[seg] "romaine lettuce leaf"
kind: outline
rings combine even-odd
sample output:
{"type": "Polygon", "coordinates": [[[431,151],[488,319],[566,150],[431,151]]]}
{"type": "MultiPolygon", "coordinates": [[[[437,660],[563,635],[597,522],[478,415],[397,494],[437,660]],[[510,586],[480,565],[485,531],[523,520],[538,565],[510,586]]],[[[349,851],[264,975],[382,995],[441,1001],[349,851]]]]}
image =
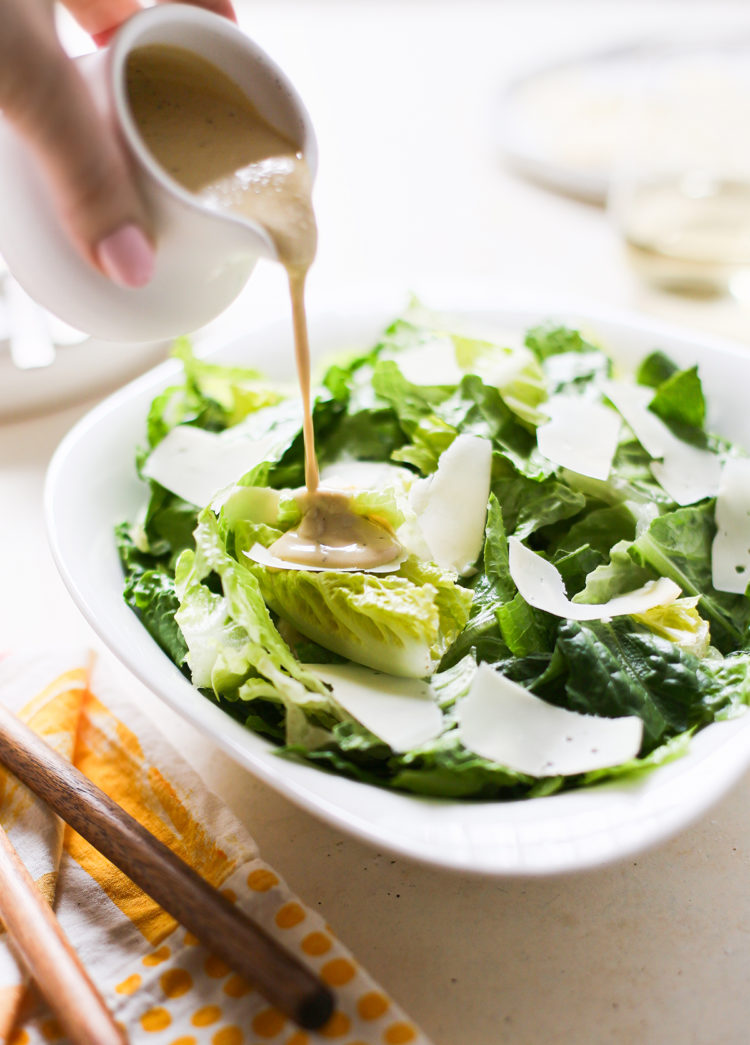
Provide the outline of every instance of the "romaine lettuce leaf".
{"type": "Polygon", "coordinates": [[[184,337],[176,340],[171,353],[182,361],[185,371],[187,389],[202,399],[217,404],[222,413],[225,427],[232,426],[262,407],[275,404],[285,398],[285,394],[278,388],[273,386],[260,372],[252,368],[223,365],[205,361],[195,356],[189,339],[184,337]]]}
{"type": "Polygon", "coordinates": [[[526,333],[525,345],[532,350],[539,360],[545,362],[550,356],[572,353],[600,353],[601,349],[583,336],[580,331],[563,326],[548,324],[533,327],[526,333]]]}
{"type": "Polygon", "coordinates": [[[297,661],[274,625],[252,572],[227,553],[217,520],[209,508],[200,514],[195,536],[195,551],[184,550],[177,563],[175,577],[176,592],[180,602],[175,618],[187,645],[186,661],[195,686],[222,694],[231,693],[239,699],[269,698],[274,692],[285,706],[287,740],[297,742],[302,735],[312,743],[318,743],[338,716],[323,684],[297,661]],[[210,581],[217,577],[219,590],[210,581]]]}
{"type": "Polygon", "coordinates": [[[452,577],[433,564],[422,563],[412,557],[404,562],[396,573],[378,575],[329,571],[313,573],[305,571],[268,569],[248,560],[247,568],[256,579],[263,598],[273,611],[315,642],[358,663],[396,675],[422,678],[433,674],[441,658],[468,620],[472,592],[457,585],[452,577]]]}
{"type": "Polygon", "coordinates": [[[714,518],[714,500],[709,500],[695,506],[685,507],[657,517],[630,547],[630,554],[635,563],[650,570],[652,577],[663,576],[670,578],[680,585],[684,596],[699,596],[700,613],[710,622],[712,643],[724,654],[747,647],[750,618],[750,601],[743,595],[734,595],[716,591],[711,582],[711,546],[716,530],[714,518]]]}
{"type": "Polygon", "coordinates": [[[653,578],[653,572],[647,568],[638,564],[631,555],[632,541],[622,540],[613,546],[607,563],[597,567],[587,576],[584,588],[573,599],[577,602],[598,604],[605,603],[621,594],[640,588],[653,578]]]}
{"type": "MultiPolygon", "coordinates": [[[[459,742],[455,730],[449,730],[430,745],[405,754],[393,755],[388,748],[354,723],[345,723],[335,727],[330,742],[311,752],[300,746],[288,746],[279,752],[288,757],[308,762],[364,782],[421,795],[447,798],[512,799],[532,794],[535,786],[535,779],[514,772],[467,751],[459,742]]],[[[551,792],[555,786],[545,782],[551,792]]]]}
{"type": "Polygon", "coordinates": [[[175,614],[179,605],[172,570],[153,553],[138,548],[133,539],[131,528],[126,522],[118,526],[116,531],[118,550],[126,581],[123,593],[126,602],[138,616],[149,633],[175,664],[182,666],[187,650],[184,639],[175,619],[175,614]]]}
{"type": "Polygon", "coordinates": [[[706,406],[697,366],[693,366],[685,370],[679,371],[670,376],[657,387],[654,397],[648,408],[679,433],[681,429],[695,429],[702,432],[706,415],[706,406]]]}
{"type": "Polygon", "coordinates": [[[518,593],[509,571],[508,546],[502,510],[494,493],[490,498],[485,532],[484,569],[474,584],[474,598],[470,619],[445,658],[443,667],[451,665],[472,650],[478,660],[495,662],[505,659],[510,654],[521,657],[533,652],[539,652],[552,649],[557,626],[557,620],[527,604],[518,593]]]}
{"type": "Polygon", "coordinates": [[[522,475],[510,473],[498,476],[493,482],[492,491],[502,507],[504,521],[508,534],[523,540],[540,529],[578,516],[586,505],[586,496],[552,477],[537,481],[522,475]]]}
{"type": "Polygon", "coordinates": [[[656,349],[643,358],[636,369],[636,383],[655,389],[678,372],[679,368],[677,364],[661,350],[656,349]]]}
{"type": "Polygon", "coordinates": [[[632,714],[639,716],[644,722],[644,747],[642,753],[647,753],[669,736],[706,723],[713,718],[707,700],[706,678],[698,658],[684,651],[676,644],[639,626],[628,617],[604,621],[586,622],[564,621],[559,630],[556,650],[567,668],[565,707],[581,712],[615,717],[632,714]]]}
{"type": "Polygon", "coordinates": [[[546,415],[537,408],[548,398],[547,387],[542,369],[532,352],[524,348],[504,349],[493,343],[454,334],[452,338],[458,363],[461,368],[480,377],[485,384],[497,388],[505,405],[524,422],[534,427],[546,420],[546,415]]]}
{"type": "MultiPolygon", "coordinates": [[[[170,657],[233,717],[281,746],[281,753],[367,782],[427,796],[516,799],[636,775],[682,754],[695,730],[718,718],[739,714],[750,701],[750,599],[712,589],[710,555],[715,526],[713,500],[679,509],[653,478],[650,456],[624,425],[610,475],[604,482],[556,468],[539,454],[535,434],[546,396],[561,393],[601,399],[600,381],[612,378],[613,364],[603,349],[578,331],[558,326],[538,327],[528,333],[525,347],[509,349],[474,337],[416,306],[391,325],[374,348],[329,364],[313,407],[319,463],[400,461],[411,467],[395,483],[355,493],[353,508],[399,532],[413,553],[394,574],[381,575],[265,569],[243,554],[255,541],[267,546],[301,517],[294,491],[305,479],[299,403],[253,370],[197,360],[185,340],[176,347],[187,377],[154,399],[145,433],[152,448],[177,423],[219,431],[229,426],[284,426],[278,448],[224,496],[220,514],[197,510],[152,482],[148,507],[139,521],[118,530],[126,599],[170,657]],[[627,764],[574,778],[535,779],[507,771],[462,748],[454,718],[479,662],[485,662],[549,702],[588,714],[640,716],[646,727],[641,755],[627,764]],[[433,475],[441,454],[463,433],[492,441],[492,489],[478,573],[460,583],[428,561],[409,491],[418,474],[433,475]],[[344,659],[396,674],[430,678],[445,722],[440,737],[399,755],[348,715],[305,664],[344,659]],[[577,601],[602,602],[664,575],[680,584],[683,598],[638,616],[582,623],[556,618],[526,604],[509,574],[507,534],[517,536],[554,564],[577,601]],[[445,383],[422,383],[419,367],[433,343],[442,361],[433,374],[445,383]]],[[[654,389],[650,407],[681,439],[724,455],[728,446],[704,431],[706,406],[697,368],[680,369],[658,350],[642,361],[636,380],[654,389]]]]}
{"type": "Polygon", "coordinates": [[[697,610],[698,598],[681,598],[668,605],[655,607],[642,614],[636,614],[631,617],[635,622],[643,625],[656,634],[668,639],[677,645],[685,652],[702,659],[708,654],[710,646],[710,630],[708,622],[701,617],[697,610]]]}

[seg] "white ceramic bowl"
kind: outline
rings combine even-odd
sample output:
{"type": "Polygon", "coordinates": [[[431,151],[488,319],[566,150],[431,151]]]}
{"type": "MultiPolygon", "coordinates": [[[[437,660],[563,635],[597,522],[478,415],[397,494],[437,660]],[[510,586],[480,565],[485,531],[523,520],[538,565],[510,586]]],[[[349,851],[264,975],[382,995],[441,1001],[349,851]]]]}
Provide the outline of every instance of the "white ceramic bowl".
{"type": "MultiPolygon", "coordinates": [[[[303,808],[374,846],[438,866],[485,874],[543,874],[583,869],[622,857],[667,838],[708,809],[750,765],[750,715],[706,728],[694,738],[689,755],[638,780],[519,802],[445,801],[394,793],[277,758],[270,744],[243,728],[195,690],[154,642],[121,598],[122,576],[113,538],[113,525],[133,516],[145,500],[145,489],[136,477],[133,460],[136,445],[143,441],[145,415],[154,394],[177,378],[180,366],[170,361],[129,385],[99,405],[72,430],[56,452],[46,482],[46,516],[53,553],[67,587],[86,618],[116,655],[160,698],[224,748],[226,753],[303,808]]],[[[598,338],[626,367],[657,346],[685,366],[698,361],[711,407],[710,426],[750,447],[750,414],[745,403],[750,382],[750,355],[737,346],[713,343],[636,318],[581,314],[564,308],[496,306],[471,309],[464,317],[480,327],[521,330],[549,317],[584,328],[598,338]]],[[[395,313],[391,303],[311,316],[312,345],[316,353],[369,346],[395,313]]],[[[291,335],[287,321],[258,329],[216,353],[216,359],[245,362],[282,377],[292,373],[291,335]]]]}

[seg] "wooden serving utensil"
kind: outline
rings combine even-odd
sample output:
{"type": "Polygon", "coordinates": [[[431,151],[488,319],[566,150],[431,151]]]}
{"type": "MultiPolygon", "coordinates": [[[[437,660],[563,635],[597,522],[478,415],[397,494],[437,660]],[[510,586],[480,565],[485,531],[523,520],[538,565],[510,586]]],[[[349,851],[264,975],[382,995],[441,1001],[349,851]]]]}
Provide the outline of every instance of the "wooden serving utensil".
{"type": "Polygon", "coordinates": [[[198,874],[8,710],[0,704],[0,762],[59,815],[67,823],[237,973],[249,980],[274,1006],[305,1029],[319,1029],[333,1012],[334,995],[306,966],[198,874]]]}
{"type": "Polygon", "coordinates": [[[78,1045],[125,1045],[127,1038],[114,1021],[104,1002],[63,932],[52,910],[39,891],[4,830],[0,827],[0,915],[6,927],[14,951],[35,981],[39,989],[50,1005],[70,1041],[78,1045]]]}

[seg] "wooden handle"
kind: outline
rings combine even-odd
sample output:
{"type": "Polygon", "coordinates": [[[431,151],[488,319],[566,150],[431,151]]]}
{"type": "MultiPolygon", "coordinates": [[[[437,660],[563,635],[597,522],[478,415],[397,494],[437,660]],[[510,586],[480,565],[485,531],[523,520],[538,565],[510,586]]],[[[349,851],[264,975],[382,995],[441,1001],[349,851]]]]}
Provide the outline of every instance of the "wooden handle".
{"type": "Polygon", "coordinates": [[[63,932],[51,909],[42,896],[4,831],[0,827],[0,914],[8,932],[14,951],[27,969],[58,1018],[68,1038],[77,1045],[124,1045],[127,1039],[115,1023],[105,1004],[63,932]]]}
{"type": "Polygon", "coordinates": [[[217,891],[94,784],[0,704],[0,761],[65,821],[235,971],[250,981],[273,1005],[305,1029],[317,1029],[325,1023],[333,1011],[333,995],[304,964],[217,891]]]}

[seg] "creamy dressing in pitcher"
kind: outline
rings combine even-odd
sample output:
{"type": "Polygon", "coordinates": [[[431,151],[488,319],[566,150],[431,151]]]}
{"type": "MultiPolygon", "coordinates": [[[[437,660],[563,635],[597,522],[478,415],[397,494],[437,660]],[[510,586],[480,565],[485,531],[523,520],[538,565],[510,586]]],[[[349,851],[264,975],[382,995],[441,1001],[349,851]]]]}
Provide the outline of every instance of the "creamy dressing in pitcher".
{"type": "Polygon", "coordinates": [[[152,45],[134,49],[127,62],[127,91],[131,111],[144,142],[160,165],[181,185],[217,209],[235,213],[255,221],[266,230],[288,275],[293,319],[296,362],[303,405],[306,496],[302,523],[271,546],[274,555],[291,563],[340,568],[369,569],[395,560],[401,548],[391,533],[377,523],[353,514],[342,494],[320,489],[312,421],[309,344],[304,299],[305,278],[316,253],[317,232],[312,203],[312,180],[307,163],[296,145],[264,120],[238,85],[210,62],[180,47],[152,45]]]}

